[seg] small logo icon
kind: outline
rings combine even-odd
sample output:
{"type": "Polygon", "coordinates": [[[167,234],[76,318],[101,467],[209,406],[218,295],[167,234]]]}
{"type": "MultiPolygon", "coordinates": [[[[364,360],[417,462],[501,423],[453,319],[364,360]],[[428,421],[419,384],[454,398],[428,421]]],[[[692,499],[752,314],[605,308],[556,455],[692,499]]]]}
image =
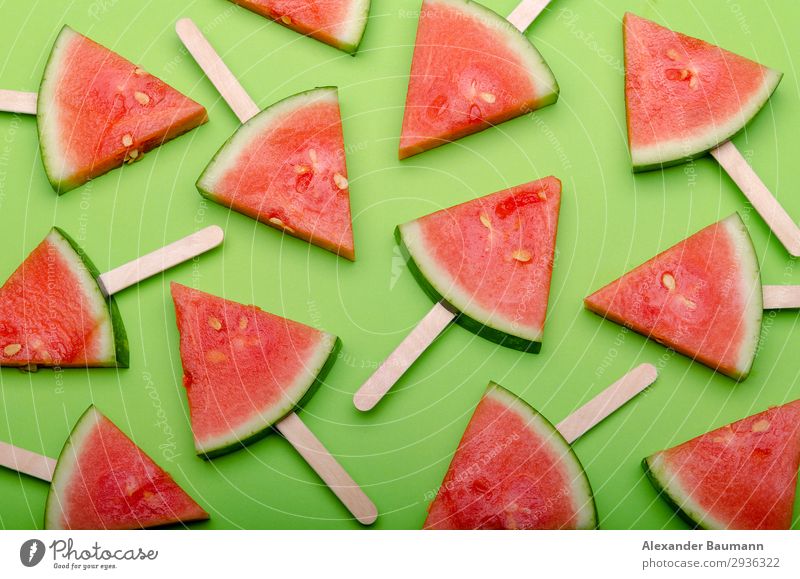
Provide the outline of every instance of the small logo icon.
{"type": "Polygon", "coordinates": [[[27,567],[33,567],[41,562],[45,554],[45,546],[43,542],[37,539],[32,539],[24,542],[20,549],[20,559],[23,565],[27,567]]]}

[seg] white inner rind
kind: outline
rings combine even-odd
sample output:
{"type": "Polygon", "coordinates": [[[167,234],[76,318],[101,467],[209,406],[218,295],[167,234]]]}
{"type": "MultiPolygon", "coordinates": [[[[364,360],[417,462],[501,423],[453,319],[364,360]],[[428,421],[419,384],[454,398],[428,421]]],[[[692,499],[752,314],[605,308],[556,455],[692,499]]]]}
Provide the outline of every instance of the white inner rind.
{"type": "Polygon", "coordinates": [[[728,525],[713,517],[692,498],[692,491],[685,489],[676,475],[667,469],[662,453],[657,453],[647,459],[648,467],[658,481],[662,488],[677,505],[693,520],[698,523],[701,527],[711,529],[725,529],[728,525]]]}
{"type": "MultiPolygon", "coordinates": [[[[80,471],[77,467],[78,459],[82,452],[82,448],[85,441],[98,426],[100,421],[100,413],[92,406],[83,416],[70,435],[57,461],[45,510],[45,528],[50,529],[65,529],[64,520],[68,514],[64,510],[66,505],[61,503],[61,498],[72,483],[73,473],[80,477],[80,471]]],[[[83,484],[81,481],[75,484],[83,484]]]]}
{"type": "Polygon", "coordinates": [[[60,72],[65,69],[63,60],[68,52],[67,48],[72,41],[77,39],[81,36],[70,28],[65,26],[55,41],[50,55],[39,91],[37,103],[37,119],[42,151],[42,159],[51,182],[58,184],[67,181],[76,173],[77,169],[69,160],[65,153],[61,138],[63,129],[60,117],[60,111],[57,101],[57,93],[60,82],[60,72]]]}
{"type": "Polygon", "coordinates": [[[313,350],[303,362],[302,367],[292,383],[283,387],[282,404],[275,404],[263,409],[254,409],[253,415],[236,427],[229,430],[221,435],[209,437],[203,440],[195,439],[196,450],[200,453],[207,454],[245,440],[275,423],[287,414],[298,404],[317,378],[335,346],[336,336],[322,332],[319,341],[313,350]]]}
{"type": "Polygon", "coordinates": [[[90,306],[89,313],[92,323],[96,325],[95,342],[90,345],[84,344],[84,348],[88,356],[95,358],[87,360],[88,364],[97,361],[110,363],[116,361],[116,347],[110,308],[95,279],[71,244],[55,229],[48,234],[47,241],[56,248],[70,270],[76,278],[82,292],[90,306]]]}
{"type": "Polygon", "coordinates": [[[340,31],[337,35],[340,43],[349,48],[354,48],[359,44],[364,32],[368,15],[370,4],[370,0],[355,0],[350,3],[350,10],[341,25],[340,31]]]}
{"type": "Polygon", "coordinates": [[[757,257],[745,225],[738,214],[734,214],[721,222],[728,234],[735,251],[735,259],[739,266],[741,275],[738,281],[739,285],[739,292],[746,301],[742,318],[743,327],[743,337],[737,357],[736,368],[741,376],[746,376],[749,372],[752,365],[760,336],[763,313],[763,295],[761,287],[760,274],[757,257]]]}
{"type": "Polygon", "coordinates": [[[458,284],[446,269],[439,265],[433,254],[428,248],[418,221],[412,221],[399,226],[403,242],[420,271],[437,292],[449,303],[461,312],[479,323],[510,335],[534,342],[541,341],[543,328],[522,325],[519,321],[505,317],[497,312],[486,308],[476,302],[472,294],[458,284]]]}
{"type": "Polygon", "coordinates": [[[336,88],[325,87],[294,95],[278,102],[259,113],[240,127],[229,140],[220,150],[203,173],[198,183],[200,188],[213,194],[217,187],[219,182],[236,164],[244,151],[248,150],[262,139],[269,129],[271,124],[281,122],[288,115],[295,111],[316,103],[328,101],[338,105],[338,94],[336,88]]]}
{"type": "Polygon", "coordinates": [[[584,470],[578,460],[573,454],[569,445],[552,425],[543,417],[526,403],[500,386],[492,383],[486,395],[517,414],[522,421],[534,432],[537,438],[547,441],[552,448],[554,454],[560,454],[563,459],[560,463],[566,471],[566,476],[570,484],[574,512],[577,513],[576,523],[577,529],[587,529],[596,526],[594,501],[592,495],[592,490],[584,470]]]}
{"type": "Polygon", "coordinates": [[[505,39],[506,48],[511,52],[521,57],[524,65],[533,80],[536,91],[536,101],[542,105],[554,102],[559,90],[555,77],[542,56],[526,36],[504,18],[493,11],[475,2],[462,0],[427,0],[426,3],[444,5],[464,13],[466,18],[478,20],[488,28],[500,32],[505,39]]]}
{"type": "Polygon", "coordinates": [[[729,139],[738,132],[758,113],[777,86],[782,77],[782,73],[771,69],[766,69],[764,81],[757,91],[725,122],[718,124],[714,123],[704,128],[703,132],[687,137],[680,137],[643,146],[637,146],[631,145],[631,152],[632,162],[635,167],[647,167],[675,162],[702,154],[729,139]]]}

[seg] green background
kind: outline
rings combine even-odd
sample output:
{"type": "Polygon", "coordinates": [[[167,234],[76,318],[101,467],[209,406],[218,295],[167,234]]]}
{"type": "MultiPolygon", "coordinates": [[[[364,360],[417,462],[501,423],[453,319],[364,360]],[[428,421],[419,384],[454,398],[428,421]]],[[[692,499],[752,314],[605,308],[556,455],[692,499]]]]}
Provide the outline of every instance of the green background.
{"type": "MultiPolygon", "coordinates": [[[[178,350],[178,335],[167,284],[174,280],[329,330],[343,338],[341,358],[301,416],[378,505],[381,515],[374,528],[419,528],[474,406],[491,378],[515,392],[556,422],[637,363],[653,362],[661,369],[657,384],[575,444],[593,485],[603,528],[685,528],[644,478],[639,464],[643,456],[773,405],[800,397],[796,312],[766,315],[762,346],[750,378],[741,385],[583,310],[582,297],[695,230],[739,210],[755,242],[765,283],[800,283],[796,265],[713,159],[633,176],[626,146],[620,19],[626,9],[723,46],[787,73],[765,109],[735,141],[792,216],[800,217],[797,124],[800,100],[794,55],[800,54],[800,40],[792,23],[800,19],[800,4],[793,0],[557,0],[527,32],[556,74],[562,94],[557,105],[400,163],[396,153],[420,0],[374,0],[362,47],[354,58],[224,1],[2,0],[0,4],[0,87],[36,91],[52,40],[65,22],[144,67],[208,107],[211,122],[128,165],[60,198],[49,187],[38,156],[35,118],[0,114],[0,278],[6,278],[55,223],[76,237],[103,271],[211,223],[223,226],[227,235],[224,247],[117,296],[131,342],[131,369],[22,373],[12,368],[0,371],[0,439],[56,457],[76,418],[94,402],[208,509],[212,519],[193,528],[360,528],[287,443],[276,435],[209,463],[194,457],[178,350]],[[394,225],[450,205],[552,173],[564,180],[564,191],[548,320],[541,355],[526,354],[499,347],[458,327],[449,328],[372,413],[355,411],[351,395],[432,305],[404,266],[392,238],[394,225]],[[193,185],[209,158],[239,124],[173,33],[176,19],[192,16],[260,107],[314,86],[339,85],[347,148],[357,260],[354,264],[203,200],[193,185]]],[[[0,528],[41,527],[47,484],[0,469],[0,528]]],[[[509,14],[516,0],[485,0],[498,13],[509,14]]]]}

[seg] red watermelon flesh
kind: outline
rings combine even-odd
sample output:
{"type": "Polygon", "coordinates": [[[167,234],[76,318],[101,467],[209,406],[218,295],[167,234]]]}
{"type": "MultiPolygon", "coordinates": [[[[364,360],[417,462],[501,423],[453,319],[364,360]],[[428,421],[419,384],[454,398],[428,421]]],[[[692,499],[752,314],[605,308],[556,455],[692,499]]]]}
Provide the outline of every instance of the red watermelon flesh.
{"type": "Polygon", "coordinates": [[[180,338],[180,350],[197,454],[210,457],[234,450],[266,434],[270,427],[306,400],[324,376],[335,357],[336,337],[302,324],[266,312],[255,306],[243,305],[174,283],[172,289],[180,338]]]}
{"type": "Polygon", "coordinates": [[[525,36],[499,15],[477,3],[466,0],[424,0],[421,11],[409,82],[399,153],[401,159],[441,145],[555,102],[558,95],[558,87],[551,71],[536,49],[525,36]]]}
{"type": "Polygon", "coordinates": [[[51,184],[60,194],[127,162],[133,162],[153,148],[207,121],[206,109],[114,52],[65,26],[55,42],[43,78],[38,97],[38,123],[43,163],[51,184]]]}
{"type": "Polygon", "coordinates": [[[569,445],[549,422],[524,402],[498,385],[491,384],[473,414],[436,497],[430,506],[425,529],[590,529],[596,527],[596,509],[590,485],[582,467],[569,445]]]}
{"type": "Polygon", "coordinates": [[[749,417],[700,436],[673,448],[659,452],[645,459],[644,466],[653,483],[690,520],[699,526],[711,529],[790,529],[800,461],[800,399],[749,417]]]}
{"type": "Polygon", "coordinates": [[[634,169],[643,170],[676,163],[703,153],[727,140],[745,126],[761,109],[781,80],[782,73],[703,41],[675,32],[629,12],[624,19],[626,91],[629,142],[634,169]]]}
{"type": "Polygon", "coordinates": [[[208,519],[208,514],[163,470],[157,465],[120,430],[94,407],[90,407],[74,428],[58,460],[46,506],[45,527],[49,529],[65,529],[108,530],[135,529],[208,519]]]}
{"type": "Polygon", "coordinates": [[[109,366],[128,366],[128,353],[125,332],[113,301],[104,297],[96,281],[97,271],[88,259],[61,230],[54,228],[23,262],[0,289],[0,366],[29,366],[33,365],[62,367],[109,366]]]}
{"type": "Polygon", "coordinates": [[[344,143],[337,89],[332,86],[303,92],[278,102],[260,113],[243,125],[220,150],[198,180],[197,187],[204,196],[289,234],[317,245],[351,260],[355,259],[344,143]]]}
{"type": "Polygon", "coordinates": [[[411,259],[412,271],[431,297],[436,300],[443,298],[461,313],[457,322],[489,339],[522,350],[537,351],[542,339],[551,280],[561,196],[561,182],[553,176],[491,194],[426,216],[398,227],[399,241],[411,259]]]}
{"type": "Polygon", "coordinates": [[[370,2],[369,0],[230,0],[254,12],[271,19],[291,29],[351,53],[356,51],[363,35],[366,25],[370,2]]]}
{"type": "Polygon", "coordinates": [[[593,312],[632,329],[735,379],[746,379],[752,365],[760,333],[763,303],[757,259],[747,229],[737,213],[707,227],[648,261],[585,299],[585,306],[593,312]]]}

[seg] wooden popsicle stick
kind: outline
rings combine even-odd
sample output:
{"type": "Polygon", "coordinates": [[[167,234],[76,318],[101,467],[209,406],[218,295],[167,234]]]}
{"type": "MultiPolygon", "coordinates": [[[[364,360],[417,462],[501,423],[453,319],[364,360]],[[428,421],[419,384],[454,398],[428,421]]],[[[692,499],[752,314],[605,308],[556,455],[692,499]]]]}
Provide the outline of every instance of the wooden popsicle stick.
{"type": "Polygon", "coordinates": [[[800,286],[790,285],[766,285],[762,287],[763,297],[763,307],[765,310],[776,309],[796,309],[800,308],[800,286]]]}
{"type": "Polygon", "coordinates": [[[800,229],[758,176],[736,147],[730,140],[709,151],[741,190],[756,210],[790,254],[795,257],[800,256],[800,229]]]}
{"type": "Polygon", "coordinates": [[[0,466],[2,466],[48,482],[52,481],[53,474],[56,464],[56,460],[0,441],[0,466]]]}
{"type": "Polygon", "coordinates": [[[363,491],[300,418],[296,413],[292,413],[275,425],[277,429],[303,457],[307,462],[361,524],[368,525],[374,524],[378,514],[376,506],[363,491]]]}
{"type": "Polygon", "coordinates": [[[181,18],[176,24],[176,32],[183,43],[195,60],[242,123],[256,115],[260,110],[244,89],[200,30],[190,18],[181,18]]]}
{"type": "Polygon", "coordinates": [[[552,0],[523,0],[506,19],[519,30],[524,33],[525,31],[541,13],[552,0]]]}
{"type": "Polygon", "coordinates": [[[568,443],[572,443],[655,381],[657,377],[657,369],[651,364],[642,364],[629,372],[591,400],[559,423],[556,427],[568,443]]]}
{"type": "Polygon", "coordinates": [[[110,296],[141,281],[195,257],[218,246],[222,243],[224,236],[223,230],[218,226],[212,225],[168,245],[100,275],[98,282],[106,295],[110,296]]]}
{"type": "Polygon", "coordinates": [[[33,115],[37,115],[37,93],[25,92],[0,89],[0,111],[33,115]]]}
{"type": "Polygon", "coordinates": [[[370,410],[378,403],[405,372],[453,320],[458,315],[446,307],[442,302],[438,302],[430,311],[386,359],[354,395],[354,403],[357,409],[364,411],[370,410]]]}

